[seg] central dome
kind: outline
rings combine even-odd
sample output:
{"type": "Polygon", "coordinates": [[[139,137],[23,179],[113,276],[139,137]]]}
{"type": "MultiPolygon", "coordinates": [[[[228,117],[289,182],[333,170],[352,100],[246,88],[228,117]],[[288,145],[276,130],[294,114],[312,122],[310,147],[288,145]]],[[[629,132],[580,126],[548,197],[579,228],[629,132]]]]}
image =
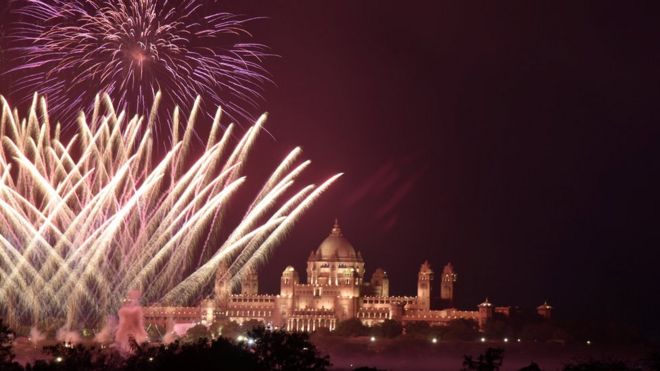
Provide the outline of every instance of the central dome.
{"type": "Polygon", "coordinates": [[[335,220],[335,223],[330,234],[319,246],[315,256],[321,260],[333,260],[338,258],[342,260],[357,260],[358,256],[354,248],[348,240],[343,235],[337,220],[335,220]]]}

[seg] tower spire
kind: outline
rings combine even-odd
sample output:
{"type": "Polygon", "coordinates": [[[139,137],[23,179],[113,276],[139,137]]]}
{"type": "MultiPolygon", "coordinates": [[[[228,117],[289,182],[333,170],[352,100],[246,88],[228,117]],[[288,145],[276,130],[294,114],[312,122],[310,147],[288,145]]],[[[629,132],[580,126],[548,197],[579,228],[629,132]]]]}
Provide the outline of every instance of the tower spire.
{"type": "Polygon", "coordinates": [[[337,218],[335,218],[332,230],[330,235],[332,236],[339,237],[343,236],[339,223],[337,218]]]}

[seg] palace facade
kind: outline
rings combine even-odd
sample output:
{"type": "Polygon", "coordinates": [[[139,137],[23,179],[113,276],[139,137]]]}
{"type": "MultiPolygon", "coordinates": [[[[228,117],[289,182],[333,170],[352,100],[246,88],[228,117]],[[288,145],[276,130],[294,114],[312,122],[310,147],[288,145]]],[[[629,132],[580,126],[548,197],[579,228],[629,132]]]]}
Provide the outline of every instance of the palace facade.
{"type": "Polygon", "coordinates": [[[457,277],[451,262],[444,266],[439,282],[439,295],[434,294],[434,273],[428,261],[422,264],[418,272],[417,296],[389,296],[389,278],[386,271],[380,268],[374,270],[370,278],[365,281],[365,262],[360,252],[356,250],[343,234],[336,220],[329,235],[316,250],[311,252],[307,261],[306,278],[304,282],[293,266],[287,266],[282,273],[280,280],[280,292],[276,295],[259,293],[257,272],[246,273],[241,281],[241,292],[233,295],[228,283],[216,280],[214,298],[203,301],[198,307],[148,307],[144,310],[146,323],[163,325],[174,322],[178,324],[211,323],[217,318],[225,318],[241,323],[250,320],[258,320],[271,327],[295,331],[312,331],[322,327],[334,330],[339,321],[358,317],[368,327],[390,318],[405,323],[424,321],[434,325],[444,325],[455,319],[471,319],[483,326],[495,313],[508,314],[509,307],[495,307],[487,300],[475,310],[458,310],[453,306],[454,287],[457,277]],[[439,301],[441,308],[431,309],[431,303],[439,301]]]}

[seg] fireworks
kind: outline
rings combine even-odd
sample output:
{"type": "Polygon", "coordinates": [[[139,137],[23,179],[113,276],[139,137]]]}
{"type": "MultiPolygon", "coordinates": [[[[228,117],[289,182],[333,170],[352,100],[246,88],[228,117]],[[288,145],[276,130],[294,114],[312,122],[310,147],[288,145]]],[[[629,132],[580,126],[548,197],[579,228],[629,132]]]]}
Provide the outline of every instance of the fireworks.
{"type": "MultiPolygon", "coordinates": [[[[258,262],[324,190],[341,175],[335,175],[317,187],[308,184],[295,191],[292,184],[310,161],[299,162],[300,150],[295,148],[274,171],[234,229],[224,230],[228,202],[245,181],[241,170],[266,117],[262,117],[232,146],[232,124],[223,131],[220,127],[220,109],[216,114],[204,152],[197,156],[191,152],[191,143],[200,102],[197,98],[181,135],[173,128],[172,145],[160,160],[155,159],[153,134],[159,93],[148,119],[116,111],[107,95],[96,97],[92,115],[79,114],[77,135],[64,141],[59,124],[51,126],[45,100],[35,94],[27,117],[23,118],[2,99],[0,169],[0,313],[17,321],[34,323],[43,318],[66,318],[68,325],[81,321],[91,324],[98,323],[104,315],[116,311],[129,289],[141,290],[147,303],[182,304],[198,299],[203,291],[210,288],[218,265],[228,266],[227,279],[235,278],[258,262]],[[214,242],[220,235],[224,236],[221,243],[214,242]]],[[[179,126],[179,114],[176,108],[172,120],[175,129],[179,126]]]]}
{"type": "Polygon", "coordinates": [[[18,89],[29,95],[43,87],[52,112],[66,122],[78,112],[69,107],[79,107],[92,101],[99,90],[108,94],[117,104],[118,109],[130,112],[146,112],[157,91],[166,92],[162,99],[166,107],[174,107],[174,101],[189,112],[196,96],[203,95],[210,108],[220,106],[233,120],[254,122],[249,109],[256,106],[262,84],[268,79],[260,61],[267,56],[267,48],[261,44],[241,42],[242,36],[250,36],[242,27],[250,20],[233,14],[216,12],[202,0],[173,1],[169,0],[26,0],[27,4],[17,11],[22,18],[14,37],[21,64],[8,73],[25,73],[17,82],[18,89]]]}

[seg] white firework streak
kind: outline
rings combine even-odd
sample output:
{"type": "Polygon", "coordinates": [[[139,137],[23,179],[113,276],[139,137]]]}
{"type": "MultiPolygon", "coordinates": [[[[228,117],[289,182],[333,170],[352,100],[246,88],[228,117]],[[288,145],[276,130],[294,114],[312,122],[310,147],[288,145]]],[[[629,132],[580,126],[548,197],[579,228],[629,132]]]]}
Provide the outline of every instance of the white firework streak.
{"type": "Polygon", "coordinates": [[[221,263],[231,267],[224,278],[232,281],[261,261],[282,238],[301,215],[341,174],[334,175],[319,186],[304,185],[295,191],[294,182],[311,162],[299,160],[300,147],[291,151],[267,179],[235,228],[228,230],[223,221],[230,211],[226,205],[246,181],[242,170],[266,118],[265,114],[232,146],[232,124],[221,134],[220,120],[222,111],[218,109],[203,153],[195,155],[191,150],[200,98],[196,100],[181,137],[178,131],[179,111],[174,109],[171,144],[160,161],[155,161],[153,130],[160,96],[158,92],[148,119],[136,115],[129,119],[124,111],[117,113],[108,95],[97,96],[90,120],[82,113],[78,116],[78,132],[67,142],[60,137],[60,124],[51,127],[45,99],[35,94],[27,118],[22,118],[1,96],[2,113],[0,127],[0,314],[25,324],[54,319],[65,319],[68,326],[83,323],[93,326],[118,308],[129,290],[142,290],[145,302],[163,305],[192,303],[207,294],[215,272],[221,263]]]}

